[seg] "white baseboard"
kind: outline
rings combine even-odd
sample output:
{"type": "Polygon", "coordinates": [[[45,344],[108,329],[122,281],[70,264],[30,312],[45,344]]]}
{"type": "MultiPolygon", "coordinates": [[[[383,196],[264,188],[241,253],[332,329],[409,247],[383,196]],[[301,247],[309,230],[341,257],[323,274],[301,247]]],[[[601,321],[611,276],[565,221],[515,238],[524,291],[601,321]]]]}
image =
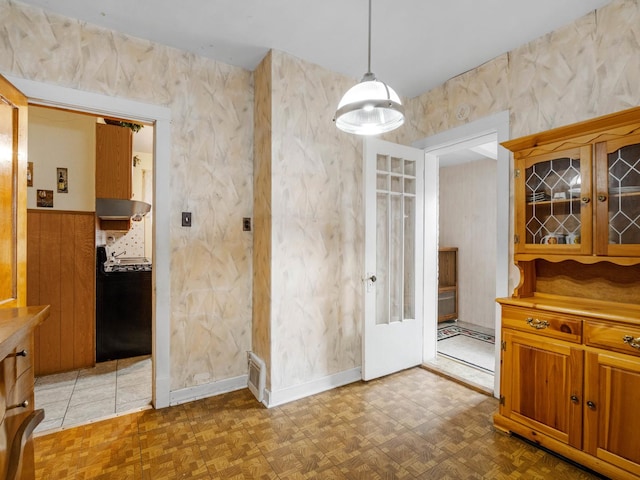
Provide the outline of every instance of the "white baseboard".
{"type": "Polygon", "coordinates": [[[362,380],[361,368],[357,367],[302,384],[289,387],[276,391],[265,390],[265,396],[262,403],[269,408],[281,405],[296,400],[319,393],[358,381],[362,380]]]}
{"type": "Polygon", "coordinates": [[[243,375],[236,377],[227,379],[174,391],[170,392],[170,405],[176,405],[229,392],[247,388],[248,383],[248,375],[243,375]]]}

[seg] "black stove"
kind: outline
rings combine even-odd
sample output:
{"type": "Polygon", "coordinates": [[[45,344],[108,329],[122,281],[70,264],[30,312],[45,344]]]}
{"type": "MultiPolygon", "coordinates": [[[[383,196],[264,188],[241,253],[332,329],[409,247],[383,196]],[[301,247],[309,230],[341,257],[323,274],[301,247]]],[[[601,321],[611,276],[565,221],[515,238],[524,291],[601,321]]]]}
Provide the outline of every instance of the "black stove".
{"type": "Polygon", "coordinates": [[[106,248],[100,245],[97,250],[96,275],[96,361],[99,362],[150,354],[152,334],[152,266],[150,261],[143,257],[118,258],[114,256],[107,258],[106,248]]]}
{"type": "Polygon", "coordinates": [[[120,272],[137,272],[141,271],[143,272],[152,270],[151,262],[147,260],[147,263],[118,263],[106,262],[104,265],[104,269],[105,273],[120,272]]]}

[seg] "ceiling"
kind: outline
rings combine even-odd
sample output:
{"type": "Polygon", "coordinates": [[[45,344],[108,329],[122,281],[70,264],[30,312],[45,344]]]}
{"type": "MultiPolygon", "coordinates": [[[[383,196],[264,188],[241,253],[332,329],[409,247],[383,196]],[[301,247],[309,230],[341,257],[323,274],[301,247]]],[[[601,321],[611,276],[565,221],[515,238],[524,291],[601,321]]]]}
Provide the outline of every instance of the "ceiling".
{"type": "MultiPolygon", "coordinates": [[[[367,50],[368,2],[364,0],[175,0],[21,0],[20,2],[117,31],[188,51],[226,63],[253,70],[269,49],[279,50],[359,80],[367,69],[367,50]]],[[[447,80],[562,26],[610,2],[603,0],[372,0],[372,71],[404,97],[412,98],[441,84],[447,80]]]]}
{"type": "Polygon", "coordinates": [[[439,167],[448,167],[483,160],[497,160],[497,140],[493,140],[487,143],[483,143],[476,146],[470,146],[464,145],[454,149],[451,151],[438,155],[438,162],[439,167]]]}

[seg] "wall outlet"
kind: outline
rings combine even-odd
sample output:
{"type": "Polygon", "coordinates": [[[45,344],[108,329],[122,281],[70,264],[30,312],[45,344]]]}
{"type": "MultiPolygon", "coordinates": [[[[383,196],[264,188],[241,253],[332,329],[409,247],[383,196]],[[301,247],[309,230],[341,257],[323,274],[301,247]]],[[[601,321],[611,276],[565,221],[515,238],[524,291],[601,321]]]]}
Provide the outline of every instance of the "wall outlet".
{"type": "Polygon", "coordinates": [[[192,223],[192,213],[190,212],[182,212],[182,226],[185,227],[191,227],[192,223]]]}
{"type": "Polygon", "coordinates": [[[251,231],[252,227],[251,226],[251,218],[249,217],[243,217],[243,231],[251,231]]]}

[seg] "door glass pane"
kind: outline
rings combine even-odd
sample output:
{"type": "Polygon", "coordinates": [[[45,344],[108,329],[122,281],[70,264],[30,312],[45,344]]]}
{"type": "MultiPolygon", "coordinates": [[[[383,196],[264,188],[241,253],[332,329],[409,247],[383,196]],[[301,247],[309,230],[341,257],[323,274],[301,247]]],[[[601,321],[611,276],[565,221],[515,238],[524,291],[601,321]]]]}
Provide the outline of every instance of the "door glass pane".
{"type": "Polygon", "coordinates": [[[376,292],[376,324],[384,324],[389,323],[389,216],[389,201],[390,195],[386,192],[377,192],[377,224],[376,247],[376,280],[375,284],[376,292]]]}
{"type": "Polygon", "coordinates": [[[389,161],[389,157],[385,155],[378,154],[376,158],[377,170],[379,172],[389,172],[390,170],[389,161]]]}
{"type": "Polygon", "coordinates": [[[415,162],[410,160],[405,160],[404,174],[407,176],[415,176],[416,168],[415,162]]]}
{"type": "Polygon", "coordinates": [[[404,237],[404,319],[415,319],[415,230],[416,226],[415,203],[415,198],[405,196],[404,201],[405,214],[404,237]]]}
{"type": "Polygon", "coordinates": [[[389,160],[391,160],[391,172],[394,173],[398,173],[402,174],[403,172],[403,165],[404,163],[403,159],[393,157],[389,160]]]}
{"type": "Polygon", "coordinates": [[[640,143],[623,147],[613,152],[608,155],[609,189],[609,244],[640,244],[640,143]]]}
{"type": "Polygon", "coordinates": [[[391,190],[392,192],[401,193],[403,192],[403,177],[401,176],[395,175],[391,177],[391,190]]]}
{"type": "Polygon", "coordinates": [[[404,215],[402,206],[403,200],[401,196],[395,195],[391,197],[391,204],[390,259],[390,267],[389,278],[391,283],[390,296],[390,322],[400,322],[403,318],[403,312],[402,308],[403,300],[403,248],[403,236],[404,231],[403,226],[403,219],[404,215]]]}
{"type": "Polygon", "coordinates": [[[389,183],[390,179],[389,175],[378,173],[377,176],[377,190],[388,191],[390,188],[389,183]]]}
{"type": "Polygon", "coordinates": [[[581,183],[580,162],[579,158],[562,157],[553,160],[538,162],[525,170],[525,186],[526,202],[525,215],[526,221],[525,228],[527,244],[552,244],[579,243],[581,231],[581,183]]]}
{"type": "Polygon", "coordinates": [[[378,169],[377,176],[377,240],[376,291],[377,301],[376,324],[386,324],[415,318],[415,255],[416,241],[415,237],[416,219],[415,177],[416,167],[414,161],[384,157],[384,162],[379,156],[378,167],[385,167],[384,171],[378,169]],[[390,167],[392,173],[388,173],[386,167],[390,167]]]}

